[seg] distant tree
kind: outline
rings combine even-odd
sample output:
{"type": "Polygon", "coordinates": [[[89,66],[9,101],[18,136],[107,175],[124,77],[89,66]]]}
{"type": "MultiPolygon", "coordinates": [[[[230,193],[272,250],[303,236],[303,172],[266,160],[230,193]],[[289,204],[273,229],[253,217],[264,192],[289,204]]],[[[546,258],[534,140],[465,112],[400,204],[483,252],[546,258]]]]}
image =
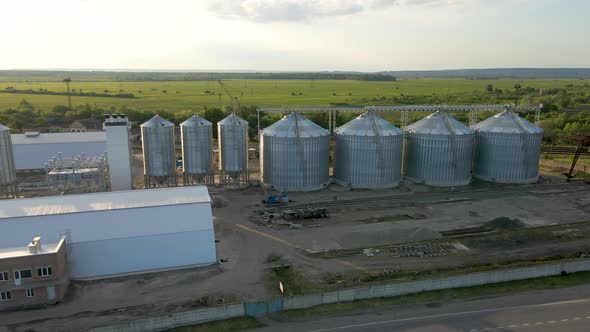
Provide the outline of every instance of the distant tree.
{"type": "Polygon", "coordinates": [[[493,86],[492,84],[488,84],[486,88],[486,89],[488,93],[492,93],[494,90],[493,86]]]}

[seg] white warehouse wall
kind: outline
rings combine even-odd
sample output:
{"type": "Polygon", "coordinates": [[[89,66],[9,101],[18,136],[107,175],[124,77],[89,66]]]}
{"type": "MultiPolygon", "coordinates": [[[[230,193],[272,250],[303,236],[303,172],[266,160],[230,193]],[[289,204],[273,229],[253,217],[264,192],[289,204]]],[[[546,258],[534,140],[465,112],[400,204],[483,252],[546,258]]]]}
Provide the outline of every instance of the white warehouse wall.
{"type": "Polygon", "coordinates": [[[52,158],[57,156],[60,151],[65,159],[78,156],[84,153],[88,156],[98,156],[103,154],[107,151],[106,146],[106,141],[96,141],[94,142],[78,142],[56,143],[21,144],[13,144],[14,157],[15,161],[15,166],[17,170],[37,169],[41,169],[45,168],[45,164],[52,158]]]}
{"type": "MultiPolygon", "coordinates": [[[[133,273],[159,269],[171,269],[180,267],[213,264],[217,261],[210,202],[201,202],[144,207],[33,216],[9,217],[3,216],[2,201],[0,204],[0,230],[0,244],[1,248],[20,247],[27,243],[35,236],[41,236],[43,243],[57,242],[61,235],[69,232],[70,248],[70,274],[73,279],[102,277],[111,275],[133,273]]],[[[64,201],[63,208],[67,210],[68,206],[64,201]]],[[[162,189],[162,195],[166,195],[167,191],[162,189]]],[[[100,198],[95,204],[101,204],[100,198]]]]}

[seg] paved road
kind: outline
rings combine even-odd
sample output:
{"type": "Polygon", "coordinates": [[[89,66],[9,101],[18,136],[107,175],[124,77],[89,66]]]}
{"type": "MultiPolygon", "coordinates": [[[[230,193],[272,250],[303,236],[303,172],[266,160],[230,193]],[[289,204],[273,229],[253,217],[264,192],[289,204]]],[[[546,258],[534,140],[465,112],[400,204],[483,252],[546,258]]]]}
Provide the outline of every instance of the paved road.
{"type": "Polygon", "coordinates": [[[590,287],[586,285],[563,289],[530,292],[514,295],[474,300],[392,306],[376,310],[337,314],[339,316],[321,317],[304,321],[300,320],[282,323],[271,321],[270,326],[258,331],[298,331],[321,332],[336,331],[340,332],[371,331],[449,332],[453,331],[476,332],[510,331],[561,332],[590,332],[590,287]]]}

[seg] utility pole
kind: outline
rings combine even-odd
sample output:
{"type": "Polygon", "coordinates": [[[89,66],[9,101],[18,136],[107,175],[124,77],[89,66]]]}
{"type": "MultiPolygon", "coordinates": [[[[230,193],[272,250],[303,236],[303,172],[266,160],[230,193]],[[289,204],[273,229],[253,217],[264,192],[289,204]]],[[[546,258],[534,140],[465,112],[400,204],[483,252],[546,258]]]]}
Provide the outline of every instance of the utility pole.
{"type": "MultiPolygon", "coordinates": [[[[230,99],[232,104],[232,109],[235,114],[238,114],[240,109],[239,103],[239,99],[237,96],[233,96],[228,89],[226,85],[220,80],[218,80],[218,82],[220,87],[226,94],[230,99]]],[[[221,99],[221,93],[220,95],[220,101],[221,99]]]]}
{"type": "Polygon", "coordinates": [[[67,97],[68,103],[68,107],[71,111],[72,110],[71,95],[70,90],[70,86],[71,78],[67,77],[62,81],[66,83],[67,97]]]}
{"type": "Polygon", "coordinates": [[[514,104],[516,108],[518,102],[519,92],[521,88],[522,87],[520,83],[516,83],[514,86],[515,92],[515,104],[514,104]]]}

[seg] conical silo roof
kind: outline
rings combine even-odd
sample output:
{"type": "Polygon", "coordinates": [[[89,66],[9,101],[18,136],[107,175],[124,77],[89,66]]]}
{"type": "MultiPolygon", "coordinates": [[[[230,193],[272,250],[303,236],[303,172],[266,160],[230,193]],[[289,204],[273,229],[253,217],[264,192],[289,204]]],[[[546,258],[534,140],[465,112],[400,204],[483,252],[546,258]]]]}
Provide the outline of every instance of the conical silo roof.
{"type": "Polygon", "coordinates": [[[4,125],[0,124],[0,132],[6,131],[10,131],[10,128],[4,125]]]}
{"type": "Polygon", "coordinates": [[[372,112],[367,112],[360,115],[354,119],[339,127],[335,130],[336,134],[342,135],[359,136],[386,136],[401,135],[403,134],[402,130],[396,127],[378,115],[372,112]]]}
{"type": "Polygon", "coordinates": [[[141,127],[147,128],[164,127],[173,127],[174,125],[173,123],[163,118],[158,115],[155,115],[154,117],[142,124],[141,123],[141,127]]]}
{"type": "Polygon", "coordinates": [[[247,126],[248,122],[240,117],[236,114],[235,113],[231,113],[231,114],[217,123],[220,125],[232,125],[247,126]]]}
{"type": "Polygon", "coordinates": [[[302,115],[294,112],[284,117],[262,131],[262,135],[266,136],[283,137],[317,137],[330,135],[327,129],[321,127],[302,115]]]}
{"type": "Polygon", "coordinates": [[[469,135],[474,133],[474,131],[444,112],[438,111],[410,125],[405,128],[406,132],[421,134],[444,135],[449,135],[453,134],[458,135],[469,135]]]}
{"type": "Polygon", "coordinates": [[[509,111],[504,111],[478,123],[474,127],[475,130],[483,132],[504,133],[542,133],[543,129],[529,122],[521,117],[517,114],[509,111]]]}
{"type": "Polygon", "coordinates": [[[189,118],[180,124],[180,126],[185,127],[191,127],[208,126],[212,126],[212,123],[207,120],[204,118],[198,115],[194,115],[189,118]]]}

